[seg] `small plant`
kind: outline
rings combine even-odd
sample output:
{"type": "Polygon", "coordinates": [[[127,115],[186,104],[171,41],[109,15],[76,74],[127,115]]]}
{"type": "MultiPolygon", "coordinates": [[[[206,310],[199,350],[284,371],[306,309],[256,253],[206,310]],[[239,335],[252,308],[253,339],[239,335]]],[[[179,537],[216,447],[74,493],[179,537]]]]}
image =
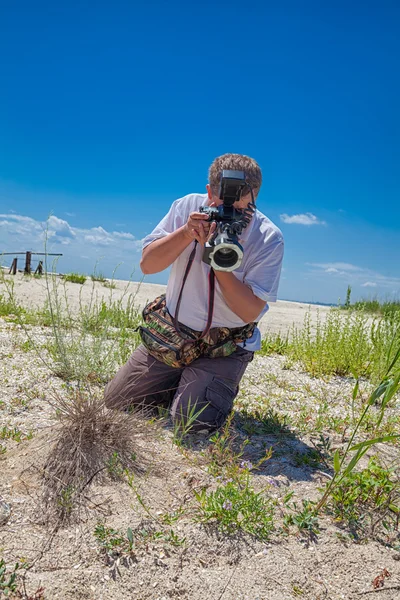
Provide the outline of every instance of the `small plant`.
{"type": "Polygon", "coordinates": [[[2,592],[6,598],[8,596],[12,593],[16,591],[17,587],[16,581],[17,571],[19,567],[19,563],[16,563],[11,573],[7,574],[6,571],[6,564],[3,559],[0,559],[0,597],[2,592]]]}
{"type": "Polygon", "coordinates": [[[287,333],[284,337],[280,332],[278,334],[272,334],[266,333],[263,338],[261,342],[261,348],[259,352],[262,355],[280,354],[278,355],[286,354],[289,346],[289,336],[287,333]]]}
{"type": "Polygon", "coordinates": [[[369,461],[368,466],[359,472],[352,472],[345,476],[337,486],[333,488],[326,509],[338,520],[346,522],[350,527],[370,535],[382,535],[396,538],[400,521],[400,482],[395,473],[395,468],[387,469],[382,467],[379,463],[377,457],[372,457],[369,461]]]}
{"type": "Polygon", "coordinates": [[[114,451],[106,462],[106,466],[107,472],[110,477],[114,479],[121,479],[125,473],[126,470],[120,456],[118,452],[114,451]]]}
{"type": "MultiPolygon", "coordinates": [[[[400,388],[400,370],[398,364],[400,357],[400,346],[391,362],[390,360],[391,352],[388,353],[386,371],[385,375],[378,386],[371,393],[355,426],[345,449],[341,454],[337,449],[333,457],[334,475],[328,484],[317,506],[318,511],[327,503],[328,499],[336,487],[341,484],[342,480],[352,472],[362,458],[371,447],[379,443],[396,441],[400,438],[400,434],[382,435],[354,444],[354,441],[358,432],[365,421],[372,406],[376,406],[380,401],[380,409],[374,425],[376,431],[378,432],[385,414],[386,409],[392,399],[398,392],[400,388]],[[350,452],[353,453],[350,461],[346,464],[347,459],[350,452]]],[[[353,390],[353,401],[357,397],[359,386],[358,379],[353,390]]]]}
{"type": "Polygon", "coordinates": [[[237,476],[240,472],[239,462],[243,455],[245,447],[250,441],[246,440],[238,444],[237,439],[232,426],[232,422],[234,417],[233,411],[228,417],[222,429],[215,432],[209,439],[210,445],[207,447],[206,456],[208,463],[208,471],[213,477],[222,476],[226,478],[231,478],[237,476]]]}
{"type": "Polygon", "coordinates": [[[307,467],[311,469],[316,469],[320,467],[321,461],[320,455],[317,450],[311,449],[305,452],[295,452],[293,456],[294,463],[299,467],[307,467]]]}
{"type": "Polygon", "coordinates": [[[68,485],[61,490],[58,497],[57,502],[60,508],[61,515],[64,517],[70,516],[74,507],[74,498],[76,491],[72,485],[68,485]]]}
{"type": "Polygon", "coordinates": [[[65,273],[62,277],[65,282],[70,282],[74,283],[83,284],[85,283],[87,279],[85,275],[73,272],[70,273],[66,274],[65,273]]]}
{"type": "Polygon", "coordinates": [[[66,387],[66,392],[56,395],[54,400],[46,398],[56,411],[60,425],[56,442],[52,447],[47,460],[44,483],[44,502],[51,514],[55,510],[55,516],[62,519],[70,518],[73,509],[81,503],[84,491],[96,477],[100,482],[107,472],[111,475],[130,474],[131,469],[136,468],[135,439],[147,426],[136,414],[127,414],[121,411],[111,411],[106,408],[103,395],[94,393],[89,390],[66,387]]]}
{"type": "Polygon", "coordinates": [[[138,539],[138,543],[143,542],[147,544],[150,541],[161,541],[170,544],[175,547],[183,547],[186,543],[186,537],[179,537],[171,528],[169,531],[159,530],[153,529],[151,526],[146,528],[142,528],[136,531],[135,533],[138,539]]]}
{"type": "Polygon", "coordinates": [[[173,434],[172,443],[180,447],[182,445],[185,438],[193,429],[195,425],[197,427],[200,421],[199,417],[207,406],[205,405],[196,411],[197,405],[195,402],[192,406],[191,397],[189,397],[187,409],[185,415],[181,406],[180,410],[181,410],[180,414],[176,414],[174,420],[173,434]]]}
{"type": "Polygon", "coordinates": [[[0,439],[6,440],[11,439],[19,443],[24,440],[32,439],[34,433],[31,431],[27,433],[22,432],[19,428],[15,426],[11,428],[5,424],[0,431],[0,439]]]}
{"type": "Polygon", "coordinates": [[[286,414],[281,414],[268,407],[268,410],[257,409],[249,413],[245,410],[241,412],[241,417],[243,421],[241,424],[241,428],[249,435],[266,435],[270,434],[280,436],[287,436],[292,437],[293,435],[289,427],[289,420],[286,414]]]}
{"type": "Polygon", "coordinates": [[[102,523],[99,523],[95,529],[94,535],[97,541],[108,555],[115,558],[124,554],[131,554],[134,547],[134,541],[132,529],[128,528],[125,534],[120,530],[117,530],[106,526],[102,523]]]}
{"type": "Polygon", "coordinates": [[[329,437],[320,433],[318,442],[313,442],[315,450],[318,454],[320,462],[324,463],[327,468],[331,469],[331,463],[333,459],[333,454],[331,446],[331,441],[329,437]]]}
{"type": "Polygon", "coordinates": [[[99,273],[95,272],[90,275],[92,281],[96,281],[99,282],[104,283],[106,280],[102,273],[99,273]]]}
{"type": "Polygon", "coordinates": [[[344,305],[346,309],[350,308],[351,302],[351,293],[352,289],[350,285],[348,285],[346,295],[345,305],[344,305]]]}
{"type": "Polygon", "coordinates": [[[28,352],[34,349],[35,346],[34,345],[33,341],[29,339],[28,339],[21,343],[20,347],[22,351],[27,353],[28,352]]]}
{"type": "Polygon", "coordinates": [[[294,596],[298,597],[303,595],[304,594],[304,590],[301,587],[294,584],[292,587],[292,589],[294,596]]]}
{"type": "Polygon", "coordinates": [[[315,535],[319,533],[319,528],[318,513],[316,509],[315,503],[308,500],[303,499],[301,507],[298,507],[296,502],[289,502],[293,495],[293,491],[285,497],[284,502],[285,506],[288,511],[284,516],[284,528],[288,533],[290,526],[295,526],[299,532],[305,532],[309,534],[315,535]]]}
{"type": "Polygon", "coordinates": [[[208,492],[204,487],[200,492],[194,492],[197,503],[197,512],[194,519],[203,523],[215,522],[219,530],[228,534],[232,534],[241,530],[254,536],[260,540],[268,540],[273,529],[274,502],[260,492],[255,492],[250,485],[250,475],[247,470],[242,477],[235,480],[228,480],[220,484],[215,491],[208,492]]]}

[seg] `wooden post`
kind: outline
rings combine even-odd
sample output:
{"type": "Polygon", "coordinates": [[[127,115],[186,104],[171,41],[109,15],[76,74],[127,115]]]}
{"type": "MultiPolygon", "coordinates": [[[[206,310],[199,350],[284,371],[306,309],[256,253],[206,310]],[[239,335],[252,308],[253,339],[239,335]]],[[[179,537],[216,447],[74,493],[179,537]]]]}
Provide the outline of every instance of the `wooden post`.
{"type": "Polygon", "coordinates": [[[9,272],[9,274],[11,274],[15,275],[17,271],[17,258],[14,258],[11,266],[9,272]]]}
{"type": "Polygon", "coordinates": [[[43,261],[40,260],[37,267],[35,271],[35,275],[37,274],[42,275],[43,273],[43,261]]]}
{"type": "Polygon", "coordinates": [[[25,269],[24,272],[26,274],[30,274],[31,272],[31,257],[32,253],[28,251],[27,250],[26,255],[25,269]]]}

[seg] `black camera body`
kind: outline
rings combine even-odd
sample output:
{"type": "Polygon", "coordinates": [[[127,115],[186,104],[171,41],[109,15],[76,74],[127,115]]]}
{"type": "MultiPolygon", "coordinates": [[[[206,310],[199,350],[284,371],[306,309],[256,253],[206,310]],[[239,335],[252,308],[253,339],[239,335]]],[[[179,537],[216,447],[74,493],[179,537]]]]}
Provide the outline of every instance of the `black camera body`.
{"type": "Polygon", "coordinates": [[[243,256],[243,249],[239,242],[237,237],[248,224],[255,209],[255,205],[251,202],[251,207],[243,211],[235,209],[233,204],[241,198],[244,189],[250,189],[245,179],[244,171],[223,170],[222,174],[219,192],[219,198],[223,200],[223,204],[217,207],[202,206],[199,211],[208,215],[207,221],[216,222],[217,226],[214,235],[210,241],[205,244],[202,260],[216,270],[225,271],[233,271],[240,266],[243,256]]]}

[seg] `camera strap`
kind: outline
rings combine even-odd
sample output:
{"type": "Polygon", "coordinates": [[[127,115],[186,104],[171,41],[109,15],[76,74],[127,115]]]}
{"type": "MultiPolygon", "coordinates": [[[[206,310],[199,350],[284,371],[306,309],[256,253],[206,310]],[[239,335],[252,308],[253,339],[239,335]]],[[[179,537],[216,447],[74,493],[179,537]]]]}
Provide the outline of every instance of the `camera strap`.
{"type": "MultiPolygon", "coordinates": [[[[211,327],[214,306],[215,286],[215,274],[213,269],[211,267],[209,274],[208,314],[206,326],[202,333],[199,335],[199,339],[205,337],[208,333],[211,327]]],[[[182,336],[183,335],[179,327],[178,319],[178,315],[182,297],[183,289],[194,260],[198,243],[195,239],[195,243],[188,260],[181,287],[176,307],[175,314],[173,318],[173,323],[178,333],[182,336]]]]}

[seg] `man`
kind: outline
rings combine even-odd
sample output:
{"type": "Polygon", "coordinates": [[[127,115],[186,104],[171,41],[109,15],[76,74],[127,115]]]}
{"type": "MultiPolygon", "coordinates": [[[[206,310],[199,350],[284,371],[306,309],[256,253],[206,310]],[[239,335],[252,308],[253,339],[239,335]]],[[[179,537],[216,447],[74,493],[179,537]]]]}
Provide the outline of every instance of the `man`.
{"type": "MultiPolygon", "coordinates": [[[[253,359],[254,351],[260,349],[260,333],[257,327],[251,338],[238,345],[232,355],[215,358],[201,356],[182,369],[170,366],[152,357],[143,345],[139,347],[106,388],[105,398],[108,408],[125,408],[136,406],[171,406],[172,421],[184,428],[188,423],[195,430],[212,430],[221,426],[231,411],[240,381],[249,362],[253,359]]],[[[201,206],[218,206],[223,202],[218,196],[222,170],[243,170],[255,199],[261,187],[262,177],[260,168],[254,159],[240,154],[226,154],[215,159],[210,168],[206,194],[190,194],[174,202],[166,216],[144,240],[141,268],[145,275],[159,272],[172,265],[166,293],[166,304],[171,316],[175,313],[184,275],[195,241],[198,242],[194,259],[182,292],[178,321],[198,332],[203,332],[207,321],[209,296],[208,279],[210,268],[202,259],[204,245],[214,232],[216,224],[207,221],[207,216],[199,211],[201,206]]],[[[256,209],[249,223],[240,236],[240,241],[244,254],[242,262],[238,269],[231,272],[215,270],[215,294],[212,327],[238,328],[260,319],[268,309],[268,302],[276,301],[283,255],[283,239],[280,230],[264,215],[256,209]]],[[[233,206],[239,210],[245,209],[252,200],[251,193],[245,193],[233,206]]]]}

